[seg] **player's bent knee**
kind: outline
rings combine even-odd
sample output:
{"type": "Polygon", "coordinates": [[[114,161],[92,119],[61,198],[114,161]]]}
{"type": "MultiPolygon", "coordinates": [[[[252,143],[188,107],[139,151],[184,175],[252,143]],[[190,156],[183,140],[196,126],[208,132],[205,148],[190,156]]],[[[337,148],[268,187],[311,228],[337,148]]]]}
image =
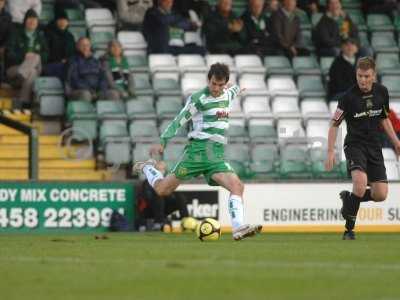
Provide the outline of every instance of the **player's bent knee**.
{"type": "Polygon", "coordinates": [[[375,202],[381,202],[385,201],[387,197],[387,193],[379,193],[372,195],[372,197],[375,202]]]}

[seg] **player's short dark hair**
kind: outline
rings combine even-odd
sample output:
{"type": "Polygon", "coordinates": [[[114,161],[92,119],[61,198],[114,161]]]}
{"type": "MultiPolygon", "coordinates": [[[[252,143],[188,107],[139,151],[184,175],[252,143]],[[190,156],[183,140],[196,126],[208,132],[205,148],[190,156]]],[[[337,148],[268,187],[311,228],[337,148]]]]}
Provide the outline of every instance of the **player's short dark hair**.
{"type": "Polygon", "coordinates": [[[216,63],[212,65],[211,65],[210,69],[208,73],[208,78],[210,81],[213,76],[218,80],[225,80],[225,82],[228,82],[229,80],[230,73],[229,68],[227,65],[220,63],[216,63]]]}
{"type": "Polygon", "coordinates": [[[360,69],[366,71],[370,69],[372,69],[374,72],[376,69],[376,64],[373,58],[369,56],[365,56],[367,57],[362,57],[358,59],[356,67],[356,69],[360,69]]]}

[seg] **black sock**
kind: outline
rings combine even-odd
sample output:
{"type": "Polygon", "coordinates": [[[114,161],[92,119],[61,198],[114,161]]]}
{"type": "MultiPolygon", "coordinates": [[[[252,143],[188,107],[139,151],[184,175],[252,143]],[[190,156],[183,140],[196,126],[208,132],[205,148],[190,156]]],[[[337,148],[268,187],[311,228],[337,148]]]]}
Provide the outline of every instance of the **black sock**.
{"type": "Polygon", "coordinates": [[[350,231],[354,229],[357,215],[360,205],[360,201],[361,202],[363,198],[359,197],[352,193],[351,193],[349,201],[349,208],[350,216],[352,216],[352,218],[348,219],[346,219],[346,223],[345,226],[348,231],[350,231]]]}
{"type": "Polygon", "coordinates": [[[373,200],[371,196],[371,192],[370,188],[367,188],[362,198],[360,198],[360,202],[366,202],[371,201],[373,200]]]}

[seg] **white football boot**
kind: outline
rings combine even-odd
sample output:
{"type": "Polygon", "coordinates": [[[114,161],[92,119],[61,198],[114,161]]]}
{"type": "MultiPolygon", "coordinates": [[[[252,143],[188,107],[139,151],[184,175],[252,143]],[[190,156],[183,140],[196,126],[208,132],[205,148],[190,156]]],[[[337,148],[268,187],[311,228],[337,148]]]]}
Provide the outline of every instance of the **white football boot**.
{"type": "Polygon", "coordinates": [[[141,162],[135,162],[135,163],[132,168],[132,173],[135,174],[139,175],[142,171],[144,167],[144,166],[148,165],[155,166],[157,162],[156,160],[152,159],[148,159],[147,161],[141,162]]]}
{"type": "Polygon", "coordinates": [[[253,225],[245,224],[233,230],[233,239],[237,241],[241,240],[245,238],[253,236],[258,233],[260,233],[262,229],[262,225],[253,225]]]}

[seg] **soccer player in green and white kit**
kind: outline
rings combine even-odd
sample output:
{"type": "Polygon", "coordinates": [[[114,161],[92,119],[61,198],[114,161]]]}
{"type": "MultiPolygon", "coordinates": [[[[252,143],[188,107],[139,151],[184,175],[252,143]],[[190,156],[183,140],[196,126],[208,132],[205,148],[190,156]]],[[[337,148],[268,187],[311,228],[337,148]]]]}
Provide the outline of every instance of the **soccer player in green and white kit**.
{"type": "Polygon", "coordinates": [[[188,99],[185,106],[161,135],[161,144],[153,146],[150,152],[151,156],[162,153],[169,139],[175,136],[179,128],[191,120],[192,128],[188,135],[189,141],[180,159],[176,164],[171,173],[165,177],[155,168],[155,160],[151,159],[145,162],[136,162],[133,168],[135,172],[143,172],[150,184],[159,196],[166,196],[172,193],[182,181],[201,175],[205,177],[209,185],[219,185],[225,188],[230,192],[229,203],[229,213],[231,218],[234,240],[240,240],[248,236],[252,236],[261,231],[263,226],[244,224],[243,194],[244,186],[230,165],[224,159],[224,147],[227,142],[225,133],[229,126],[228,121],[231,101],[242,91],[237,85],[227,88],[226,86],[229,80],[229,69],[225,64],[216,63],[211,66],[208,75],[208,86],[201,90],[192,94],[188,99]]]}

